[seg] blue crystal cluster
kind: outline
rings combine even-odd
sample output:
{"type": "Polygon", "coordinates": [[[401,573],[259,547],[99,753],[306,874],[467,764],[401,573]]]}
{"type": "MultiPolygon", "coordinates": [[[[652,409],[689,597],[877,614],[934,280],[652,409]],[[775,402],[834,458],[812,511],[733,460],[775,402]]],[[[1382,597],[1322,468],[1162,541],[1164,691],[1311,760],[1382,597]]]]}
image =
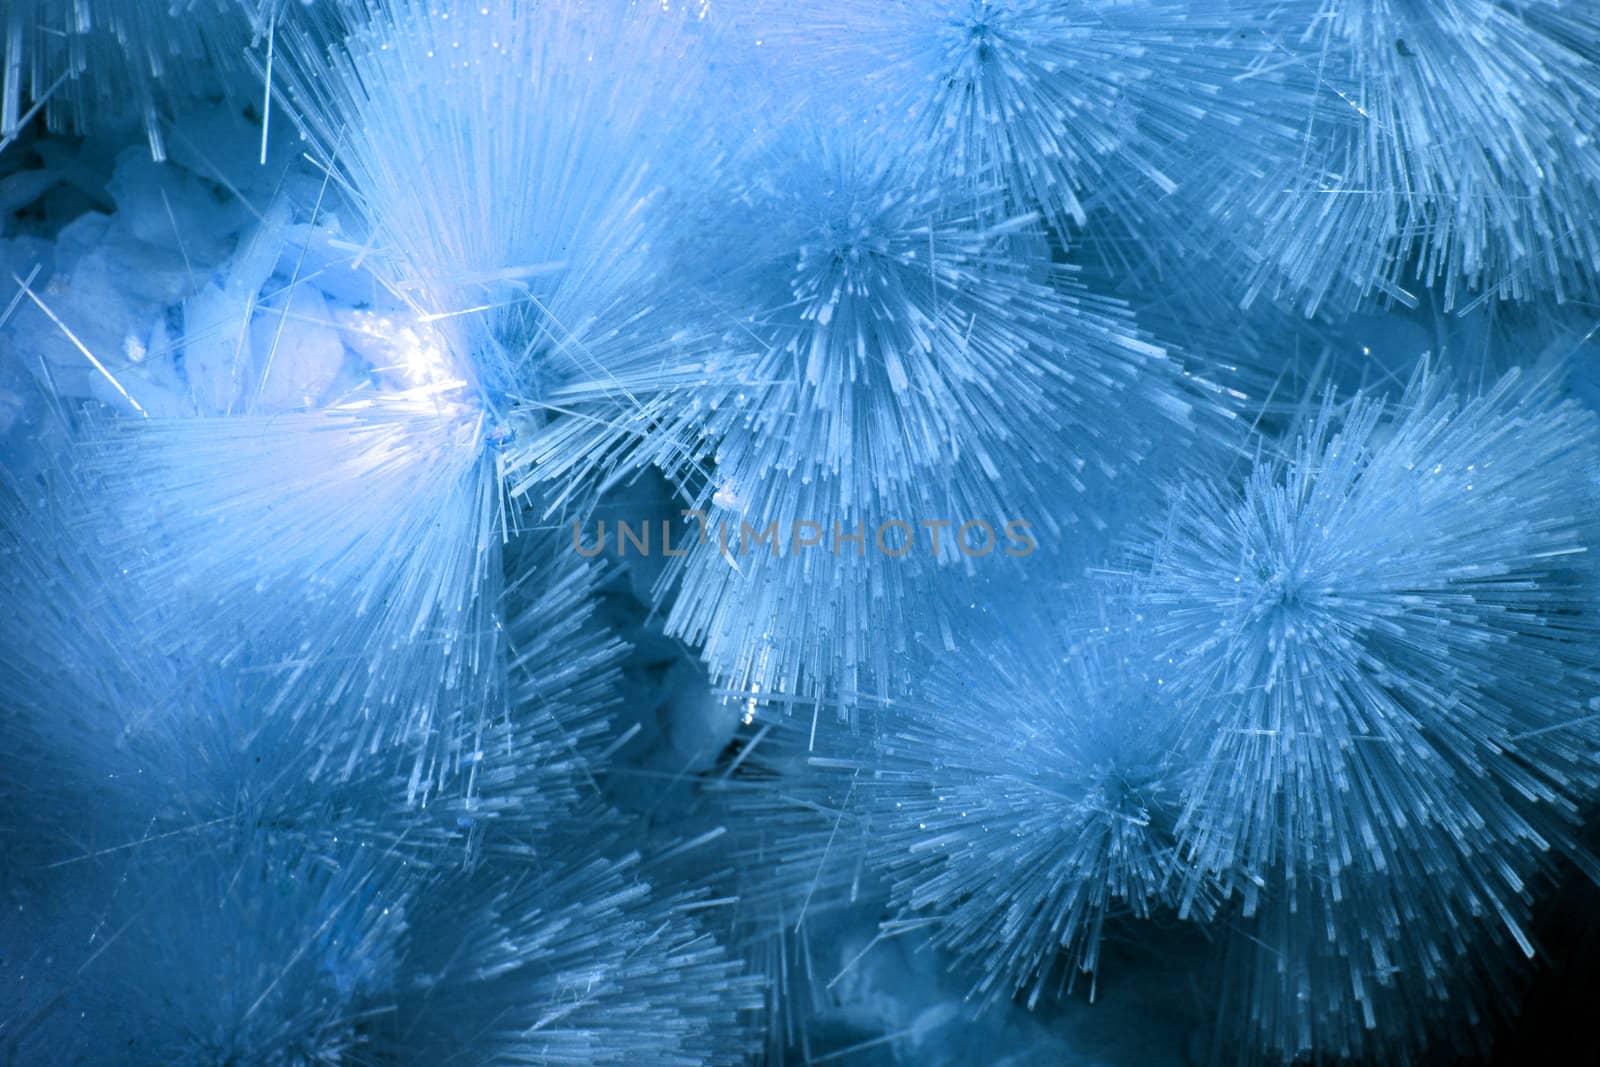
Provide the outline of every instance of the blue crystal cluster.
{"type": "Polygon", "coordinates": [[[1551,983],[1594,992],[1600,833],[1600,7],[1567,0],[0,0],[0,1061],[35,1064],[1139,1064],[1489,1061],[1588,1029],[1549,1005],[1551,983]]]}

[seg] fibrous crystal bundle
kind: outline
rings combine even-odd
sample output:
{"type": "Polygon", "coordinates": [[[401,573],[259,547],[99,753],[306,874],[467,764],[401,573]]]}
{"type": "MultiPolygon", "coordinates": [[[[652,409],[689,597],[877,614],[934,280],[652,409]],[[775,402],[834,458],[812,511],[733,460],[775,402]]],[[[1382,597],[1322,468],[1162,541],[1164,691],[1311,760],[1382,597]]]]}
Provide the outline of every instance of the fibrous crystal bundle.
{"type": "Polygon", "coordinates": [[[1546,992],[1579,972],[1600,881],[1593,818],[1600,785],[1598,328],[1600,19],[1577,0],[233,0],[12,0],[0,14],[0,1058],[19,1063],[618,1064],[1386,1062],[1517,1055],[1564,1025],[1546,992]]]}

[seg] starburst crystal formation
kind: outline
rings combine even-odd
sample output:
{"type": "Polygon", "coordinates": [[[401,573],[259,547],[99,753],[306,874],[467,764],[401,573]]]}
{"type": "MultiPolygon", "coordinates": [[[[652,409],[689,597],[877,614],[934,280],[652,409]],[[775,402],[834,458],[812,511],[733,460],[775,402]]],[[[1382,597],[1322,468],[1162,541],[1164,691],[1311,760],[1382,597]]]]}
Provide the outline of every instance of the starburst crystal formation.
{"type": "Polygon", "coordinates": [[[1187,732],[1197,763],[1176,830],[1202,886],[1216,877],[1248,915],[1270,907],[1306,940],[1342,962],[1305,1008],[1262,1012],[1276,1023],[1267,1038],[1283,1050],[1359,1051],[1366,1031],[1402,1032],[1421,1023],[1417,1012],[1377,1015],[1375,990],[1402,981],[1417,992],[1442,990],[1475,930],[1484,928],[1532,953],[1526,910],[1528,880],[1550,849],[1584,858],[1575,836],[1579,802],[1594,786],[1595,723],[1586,703],[1597,665],[1586,597],[1592,592],[1593,416],[1557,398],[1550,382],[1514,372],[1477,395],[1455,394],[1424,368],[1393,405],[1362,395],[1342,406],[1327,397],[1278,452],[1267,451],[1242,485],[1191,483],[1178,493],[1159,539],[1149,545],[1142,601],[1173,664],[1171,688],[1187,706],[1187,732]]]}
{"type": "Polygon", "coordinates": [[[1156,664],[1127,625],[1080,625],[1056,626],[956,657],[924,677],[923,694],[882,716],[877,762],[863,769],[855,786],[881,842],[873,858],[889,883],[903,923],[926,922],[933,942],[959,955],[972,975],[972,996],[992,1004],[1020,994],[1030,1003],[1098,969],[1104,925],[1120,914],[1144,917],[1175,905],[1181,876],[1174,826],[1187,767],[1174,756],[1174,709],[1162,697],[1156,664]]]}
{"type": "Polygon", "coordinates": [[[1287,95],[1274,94],[1274,106],[1299,110],[1299,149],[1262,174],[1267,180],[1243,199],[1259,222],[1245,229],[1258,268],[1246,299],[1267,291],[1283,294],[1312,312],[1329,303],[1348,308],[1372,292],[1414,304],[1409,287],[1438,285],[1447,304],[1475,302],[1485,294],[1521,299],[1546,291],[1567,300],[1592,290],[1600,257],[1600,233],[1591,207],[1600,191],[1600,169],[1593,147],[1599,131],[1587,102],[1600,90],[1595,20],[1576,5],[1515,7],[1490,0],[1447,0],[1432,4],[1366,0],[1355,3],[1310,0],[1274,9],[1261,30],[1271,44],[1256,64],[1274,80],[1287,73],[1287,95]]]}
{"type": "Polygon", "coordinates": [[[1126,308],[1078,285],[1073,269],[1054,261],[1033,215],[1004,216],[1000,189],[952,190],[935,179],[925,154],[894,154],[825,128],[809,135],[804,152],[774,148],[756,153],[724,224],[725,242],[683,269],[725,353],[715,373],[680,391],[677,411],[654,421],[653,459],[682,483],[700,517],[687,555],[666,577],[679,592],[668,617],[669,629],[704,647],[716,673],[737,687],[805,693],[897,688],[892,659],[905,635],[882,625],[881,605],[916,604],[917,591],[958,570],[957,533],[970,520],[986,523],[999,539],[1012,520],[1043,528],[1102,525],[1090,487],[1126,480],[1156,438],[1190,432],[1197,410],[1214,402],[1190,385],[1180,364],[1140,330],[1126,308]],[[807,618],[808,642],[826,641],[828,672],[812,669],[807,649],[782,638],[783,619],[807,618]],[[1100,423],[1097,411],[1127,412],[1115,428],[1100,423]],[[749,547],[775,523],[776,542],[749,547]],[[811,552],[795,542],[822,532],[811,552]],[[883,523],[899,524],[877,545],[883,523]]]}

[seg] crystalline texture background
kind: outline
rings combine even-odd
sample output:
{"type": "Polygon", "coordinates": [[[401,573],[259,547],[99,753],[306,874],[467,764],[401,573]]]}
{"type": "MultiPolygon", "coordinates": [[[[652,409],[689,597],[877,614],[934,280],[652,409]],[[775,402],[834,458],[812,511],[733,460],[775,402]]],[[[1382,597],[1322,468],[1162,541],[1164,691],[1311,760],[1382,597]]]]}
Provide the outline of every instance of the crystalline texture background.
{"type": "Polygon", "coordinates": [[[602,1064],[1526,1062],[1586,1031],[1596,974],[1600,773],[1600,343],[1600,16],[1575,0],[0,0],[0,1058],[13,1063],[602,1064]]]}

